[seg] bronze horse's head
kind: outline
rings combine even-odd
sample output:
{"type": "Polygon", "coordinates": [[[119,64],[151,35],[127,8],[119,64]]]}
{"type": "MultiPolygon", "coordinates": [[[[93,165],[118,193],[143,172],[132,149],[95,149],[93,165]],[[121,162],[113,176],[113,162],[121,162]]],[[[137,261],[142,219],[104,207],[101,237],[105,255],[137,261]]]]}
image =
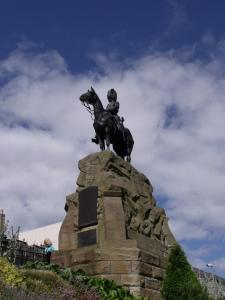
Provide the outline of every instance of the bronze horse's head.
{"type": "Polygon", "coordinates": [[[96,101],[98,98],[98,97],[94,89],[91,87],[92,88],[85,93],[80,96],[80,100],[82,103],[86,102],[87,104],[91,104],[93,105],[96,101]]]}

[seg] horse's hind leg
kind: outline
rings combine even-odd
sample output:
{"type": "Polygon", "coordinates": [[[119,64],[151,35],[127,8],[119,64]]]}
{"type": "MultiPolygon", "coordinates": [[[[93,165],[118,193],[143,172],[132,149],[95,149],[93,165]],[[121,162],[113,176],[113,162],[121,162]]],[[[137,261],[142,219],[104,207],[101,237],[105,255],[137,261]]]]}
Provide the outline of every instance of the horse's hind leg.
{"type": "Polygon", "coordinates": [[[94,122],[93,126],[95,130],[97,140],[101,151],[104,151],[105,149],[104,135],[102,134],[105,132],[102,132],[101,128],[97,122],[94,122]]]}
{"type": "Polygon", "coordinates": [[[109,127],[106,127],[105,130],[105,134],[106,142],[107,150],[110,150],[110,132],[109,127]]]}
{"type": "Polygon", "coordinates": [[[126,160],[129,162],[131,162],[131,153],[133,149],[133,142],[130,146],[130,144],[128,145],[127,143],[127,153],[126,160]]]}
{"type": "Polygon", "coordinates": [[[105,149],[105,144],[104,139],[103,139],[99,137],[98,137],[100,149],[102,151],[106,150],[105,149]]]}

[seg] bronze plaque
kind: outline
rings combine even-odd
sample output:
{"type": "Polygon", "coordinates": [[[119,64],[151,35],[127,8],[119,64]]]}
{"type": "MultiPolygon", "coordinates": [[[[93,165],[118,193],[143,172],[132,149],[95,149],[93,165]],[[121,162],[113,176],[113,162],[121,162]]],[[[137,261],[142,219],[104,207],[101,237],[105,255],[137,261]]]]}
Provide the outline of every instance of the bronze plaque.
{"type": "Polygon", "coordinates": [[[96,244],[96,229],[92,229],[90,230],[89,230],[81,232],[78,233],[78,247],[82,247],[91,245],[96,244]]]}
{"type": "Polygon", "coordinates": [[[91,187],[89,187],[79,192],[79,213],[78,224],[79,228],[82,228],[94,225],[98,224],[97,223],[97,206],[98,188],[95,186],[91,187]]]}

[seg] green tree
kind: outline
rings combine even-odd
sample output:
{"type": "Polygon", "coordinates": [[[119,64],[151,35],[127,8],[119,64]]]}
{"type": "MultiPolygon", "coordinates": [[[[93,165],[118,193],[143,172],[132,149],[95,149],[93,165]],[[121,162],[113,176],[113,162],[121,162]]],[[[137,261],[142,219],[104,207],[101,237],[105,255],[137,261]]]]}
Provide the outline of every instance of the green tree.
{"type": "Polygon", "coordinates": [[[163,299],[168,300],[208,300],[209,296],[205,288],[203,288],[198,280],[196,275],[193,271],[181,247],[178,244],[172,247],[169,257],[168,265],[166,271],[166,275],[162,287],[162,293],[163,299]]]}
{"type": "Polygon", "coordinates": [[[16,258],[16,253],[18,249],[19,245],[19,233],[20,229],[18,226],[18,228],[15,232],[13,227],[12,226],[10,231],[9,228],[9,221],[7,221],[0,233],[0,256],[6,257],[8,261],[15,264],[16,258]]]}

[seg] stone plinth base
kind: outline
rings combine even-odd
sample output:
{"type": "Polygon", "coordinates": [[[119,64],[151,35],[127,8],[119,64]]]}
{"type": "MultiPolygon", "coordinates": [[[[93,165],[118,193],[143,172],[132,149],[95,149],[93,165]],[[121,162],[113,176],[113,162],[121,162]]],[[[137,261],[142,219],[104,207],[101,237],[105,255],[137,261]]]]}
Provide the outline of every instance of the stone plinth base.
{"type": "Polygon", "coordinates": [[[161,253],[161,255],[157,255],[150,252],[141,250],[135,247],[131,248],[127,248],[123,246],[118,248],[108,247],[98,248],[94,246],[91,246],[80,249],[67,251],[59,251],[53,254],[53,262],[65,267],[70,267],[74,270],[82,269],[87,275],[100,277],[115,281],[117,283],[129,289],[134,295],[139,296],[147,297],[152,300],[156,300],[161,299],[160,292],[159,292],[162,279],[164,275],[167,258],[161,253]]]}
{"type": "Polygon", "coordinates": [[[153,194],[153,189],[150,182],[146,176],[138,171],[129,164],[109,151],[91,155],[80,161],[79,166],[80,172],[77,182],[78,187],[75,193],[68,196],[66,200],[66,208],[67,213],[59,233],[59,251],[53,254],[52,261],[64,267],[70,267],[75,270],[82,269],[87,275],[108,278],[127,288],[134,294],[153,300],[161,299],[160,294],[160,287],[165,271],[168,254],[168,247],[173,244],[175,240],[169,228],[167,219],[164,209],[157,207],[153,194]]]}

